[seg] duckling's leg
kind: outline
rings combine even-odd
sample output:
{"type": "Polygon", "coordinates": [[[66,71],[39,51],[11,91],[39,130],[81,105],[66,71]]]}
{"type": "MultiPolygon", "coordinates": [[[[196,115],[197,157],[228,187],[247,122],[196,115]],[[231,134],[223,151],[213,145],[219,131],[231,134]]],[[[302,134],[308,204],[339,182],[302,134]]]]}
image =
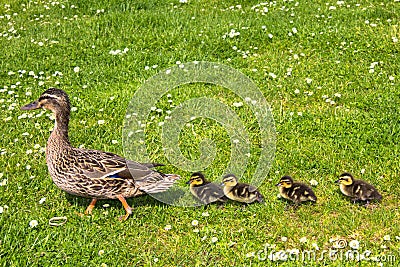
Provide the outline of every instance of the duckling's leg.
{"type": "Polygon", "coordinates": [[[118,195],[117,197],[120,201],[125,209],[127,213],[124,215],[119,217],[120,222],[121,221],[125,221],[128,218],[131,213],[132,215],[132,209],[126,201],[124,197],[122,195],[118,195]]]}
{"type": "Polygon", "coordinates": [[[297,210],[298,209],[300,205],[300,201],[295,201],[294,205],[293,206],[293,210],[297,210]]]}
{"type": "Polygon", "coordinates": [[[92,214],[92,211],[95,206],[95,205],[97,201],[96,197],[95,199],[94,197],[91,202],[85,211],[85,213],[86,215],[91,214],[92,214]]]}

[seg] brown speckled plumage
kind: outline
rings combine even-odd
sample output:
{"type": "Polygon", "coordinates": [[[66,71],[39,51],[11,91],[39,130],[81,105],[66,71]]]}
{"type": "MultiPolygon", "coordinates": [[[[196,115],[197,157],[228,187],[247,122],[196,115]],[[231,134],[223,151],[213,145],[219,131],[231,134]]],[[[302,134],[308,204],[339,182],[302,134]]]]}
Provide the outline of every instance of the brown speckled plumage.
{"type": "Polygon", "coordinates": [[[63,91],[59,89],[51,88],[43,93],[38,100],[22,107],[21,110],[28,110],[40,108],[44,108],[52,111],[55,116],[55,126],[48,140],[46,150],[46,160],[49,172],[52,179],[57,186],[64,191],[77,196],[92,198],[92,202],[85,212],[90,214],[97,199],[119,199],[128,213],[120,218],[124,220],[131,214],[131,209],[124,199],[127,198],[141,195],[147,193],[156,193],[165,191],[172,186],[179,176],[160,173],[151,169],[151,164],[143,164],[127,160],[115,154],[103,151],[82,149],[71,146],[68,136],[68,126],[70,115],[70,104],[68,95],[63,91]]]}

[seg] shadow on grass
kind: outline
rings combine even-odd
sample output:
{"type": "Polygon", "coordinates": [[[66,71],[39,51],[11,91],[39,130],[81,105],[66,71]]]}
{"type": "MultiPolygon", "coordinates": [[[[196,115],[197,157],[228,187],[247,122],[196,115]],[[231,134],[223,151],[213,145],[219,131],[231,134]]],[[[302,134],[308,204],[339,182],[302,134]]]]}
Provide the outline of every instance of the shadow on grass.
{"type": "MultiPolygon", "coordinates": [[[[127,201],[129,205],[133,208],[137,207],[150,206],[168,206],[168,204],[163,203],[154,198],[149,195],[143,195],[135,197],[129,198],[128,197],[127,201]]],[[[96,204],[95,209],[101,209],[105,210],[111,207],[118,209],[124,209],[121,202],[117,199],[101,199],[103,200],[98,200],[96,204]],[[103,207],[104,204],[108,204],[110,206],[103,207]]],[[[89,198],[79,197],[66,193],[65,192],[65,196],[68,202],[73,206],[80,206],[85,209],[86,209],[92,200],[89,198]]]]}

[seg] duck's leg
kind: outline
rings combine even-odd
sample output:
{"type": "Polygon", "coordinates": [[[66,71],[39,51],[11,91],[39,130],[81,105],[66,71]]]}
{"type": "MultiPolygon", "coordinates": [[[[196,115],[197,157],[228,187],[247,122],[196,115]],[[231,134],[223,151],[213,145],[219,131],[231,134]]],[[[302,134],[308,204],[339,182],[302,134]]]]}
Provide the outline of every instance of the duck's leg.
{"type": "Polygon", "coordinates": [[[86,215],[91,214],[92,214],[92,211],[95,206],[95,205],[97,201],[96,197],[95,199],[94,197],[91,202],[85,211],[85,213],[86,215]]]}
{"type": "Polygon", "coordinates": [[[124,197],[122,195],[118,195],[117,198],[119,199],[126,211],[126,214],[119,217],[120,222],[121,221],[125,221],[130,215],[131,213],[132,215],[132,209],[126,201],[124,197]]]}

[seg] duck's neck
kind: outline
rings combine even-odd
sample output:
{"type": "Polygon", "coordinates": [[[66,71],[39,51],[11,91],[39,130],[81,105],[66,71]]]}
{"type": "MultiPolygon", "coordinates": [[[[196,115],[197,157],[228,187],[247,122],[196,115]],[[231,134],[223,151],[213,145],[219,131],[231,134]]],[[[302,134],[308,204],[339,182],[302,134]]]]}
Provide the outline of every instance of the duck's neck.
{"type": "Polygon", "coordinates": [[[70,117],[70,113],[69,110],[67,110],[60,112],[58,111],[54,113],[55,117],[55,124],[54,129],[50,137],[51,139],[56,140],[58,141],[56,142],[62,142],[67,144],[70,145],[70,143],[68,135],[68,126],[70,117]]]}

